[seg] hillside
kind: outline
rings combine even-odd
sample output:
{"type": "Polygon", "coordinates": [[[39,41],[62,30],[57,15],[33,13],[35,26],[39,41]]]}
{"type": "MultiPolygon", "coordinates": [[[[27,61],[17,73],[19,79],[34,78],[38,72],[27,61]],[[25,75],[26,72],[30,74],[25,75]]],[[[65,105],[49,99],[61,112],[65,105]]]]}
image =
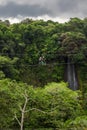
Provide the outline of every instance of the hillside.
{"type": "MultiPolygon", "coordinates": [[[[73,127],[75,130],[87,128],[86,122],[87,122],[86,110],[87,106],[86,96],[87,94],[87,35],[87,17],[83,20],[76,18],[71,18],[69,22],[63,23],[54,22],[50,20],[46,22],[42,20],[38,20],[26,19],[16,24],[10,24],[8,20],[4,21],[0,21],[0,93],[1,97],[0,102],[1,106],[0,107],[1,114],[0,129],[6,128],[6,129],[10,128],[12,129],[20,126],[20,122],[18,126],[17,119],[21,121],[21,115],[22,109],[18,109],[21,105],[23,109],[23,105],[26,99],[26,95],[25,90],[27,91],[27,94],[30,99],[30,102],[26,104],[28,106],[25,108],[30,109],[37,108],[37,111],[42,111],[42,113],[36,112],[36,111],[26,114],[24,118],[25,120],[24,128],[27,130],[31,128],[57,128],[60,130],[63,128],[67,130],[73,127]],[[69,58],[70,60],[70,64],[73,64],[75,68],[75,75],[78,82],[78,88],[74,89],[73,88],[73,83],[71,89],[68,88],[69,84],[64,82],[72,81],[72,77],[68,81],[67,77],[68,71],[67,66],[69,58]],[[15,113],[19,116],[15,119],[15,113]],[[82,126],[80,126],[80,122],[84,122],[82,126]],[[23,91],[25,95],[23,98],[23,91]],[[79,90],[75,92],[73,90],[79,90]],[[54,113],[49,113],[52,111],[54,113]],[[56,92],[57,89],[57,94],[56,92]],[[44,113],[46,114],[41,114],[44,113]],[[30,120],[29,118],[30,115],[30,120]]],[[[74,73],[71,69],[70,75],[74,74],[74,73]]]]}

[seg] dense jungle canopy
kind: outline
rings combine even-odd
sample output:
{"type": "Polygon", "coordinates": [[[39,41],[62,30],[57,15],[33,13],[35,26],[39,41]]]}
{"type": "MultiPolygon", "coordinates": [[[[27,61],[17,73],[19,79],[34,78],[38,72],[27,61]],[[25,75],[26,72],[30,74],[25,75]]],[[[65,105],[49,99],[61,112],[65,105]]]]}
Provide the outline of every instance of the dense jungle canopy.
{"type": "Polygon", "coordinates": [[[0,103],[0,129],[15,129],[20,127],[17,122],[14,115],[17,114],[19,121],[21,118],[21,112],[18,106],[23,106],[25,101],[23,96],[23,92],[27,91],[28,96],[30,99],[27,105],[27,109],[36,108],[39,110],[43,111],[46,113],[34,111],[25,114],[25,118],[24,126],[25,130],[29,130],[31,128],[58,128],[58,130],[73,130],[85,130],[87,127],[87,103],[86,99],[87,91],[87,17],[83,20],[76,18],[70,18],[69,22],[63,23],[54,22],[50,20],[46,21],[40,20],[25,19],[19,23],[10,24],[9,20],[0,21],[0,96],[1,94],[0,103]],[[67,62],[67,58],[70,58],[73,63],[74,63],[76,68],[79,85],[79,90],[74,92],[68,88],[68,84],[63,82],[65,82],[65,73],[67,62]],[[39,58],[43,56],[45,64],[40,64],[39,58]]]}

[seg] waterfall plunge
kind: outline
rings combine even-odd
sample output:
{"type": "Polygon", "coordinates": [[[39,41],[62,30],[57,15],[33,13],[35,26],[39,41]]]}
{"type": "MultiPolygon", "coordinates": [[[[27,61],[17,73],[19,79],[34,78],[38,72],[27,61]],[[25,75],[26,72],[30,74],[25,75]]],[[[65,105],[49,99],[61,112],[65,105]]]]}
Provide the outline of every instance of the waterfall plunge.
{"type": "Polygon", "coordinates": [[[69,88],[71,88],[73,90],[77,90],[78,88],[78,82],[75,68],[75,64],[70,62],[72,61],[68,58],[67,67],[67,81],[69,84],[69,88]]]}

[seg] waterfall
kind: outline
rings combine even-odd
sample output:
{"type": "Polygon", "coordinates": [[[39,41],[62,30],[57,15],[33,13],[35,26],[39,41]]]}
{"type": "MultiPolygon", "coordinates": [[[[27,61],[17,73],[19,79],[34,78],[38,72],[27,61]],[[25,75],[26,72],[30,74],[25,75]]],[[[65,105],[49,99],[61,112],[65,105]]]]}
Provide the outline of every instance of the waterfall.
{"type": "Polygon", "coordinates": [[[73,90],[77,90],[78,88],[78,81],[75,68],[75,64],[71,62],[71,61],[68,57],[67,68],[67,81],[69,84],[69,88],[71,88],[73,90]]]}

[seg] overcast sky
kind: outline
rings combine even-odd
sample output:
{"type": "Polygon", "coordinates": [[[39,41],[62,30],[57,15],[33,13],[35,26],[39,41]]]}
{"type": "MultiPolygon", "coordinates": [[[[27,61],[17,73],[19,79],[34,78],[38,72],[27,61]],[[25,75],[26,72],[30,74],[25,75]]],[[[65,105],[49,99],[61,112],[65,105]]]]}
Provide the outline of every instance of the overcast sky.
{"type": "Polygon", "coordinates": [[[0,18],[3,19],[9,19],[13,22],[17,22],[18,20],[22,20],[24,18],[28,17],[32,18],[36,19],[35,18],[39,19],[42,18],[46,20],[49,19],[53,19],[55,21],[64,22],[68,20],[69,18],[74,17],[84,18],[87,17],[87,0],[0,0],[0,18]]]}

